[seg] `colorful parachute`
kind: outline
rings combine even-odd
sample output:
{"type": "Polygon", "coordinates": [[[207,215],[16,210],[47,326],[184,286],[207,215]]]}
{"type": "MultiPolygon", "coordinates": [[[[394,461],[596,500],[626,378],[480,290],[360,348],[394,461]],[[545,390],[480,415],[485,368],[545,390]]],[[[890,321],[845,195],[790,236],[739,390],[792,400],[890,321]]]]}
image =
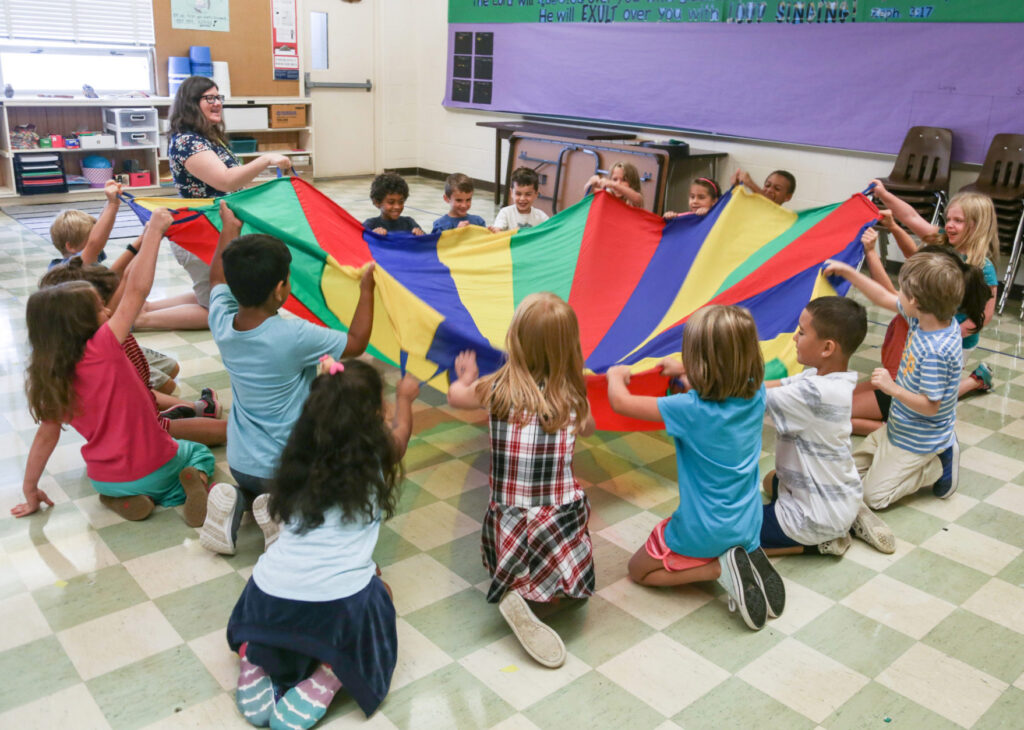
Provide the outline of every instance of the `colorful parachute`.
{"type": "MultiPolygon", "coordinates": [[[[655,371],[658,358],[679,352],[683,327],[689,314],[707,303],[740,304],[754,312],[770,379],[798,370],[792,338],[801,310],[810,299],[847,290],[846,282],[832,284],[820,274],[822,261],[832,257],[857,265],[862,257],[859,235],[879,218],[877,210],[861,193],[840,204],[794,213],[740,187],[731,189],[705,217],[685,216],[667,222],[659,216],[627,206],[605,192],[590,196],[535,228],[498,234],[474,226],[421,237],[403,234],[381,237],[364,230],[357,220],[309,184],[297,178],[284,178],[228,195],[225,200],[244,225],[243,233],[267,233],[283,240],[292,251],[292,298],[285,308],[313,322],[344,330],[357,303],[359,270],[375,260],[376,306],[370,353],[444,390],[456,355],[463,349],[475,349],[483,373],[499,367],[506,330],[518,303],[529,293],[551,290],[570,303],[578,314],[593,411],[601,429],[651,429],[652,425],[616,416],[608,407],[602,373],[615,364],[629,364],[635,373],[630,390],[652,394],[665,393],[665,379],[655,371]]],[[[144,222],[156,206],[176,209],[168,237],[209,262],[218,239],[220,220],[214,201],[140,197],[129,201],[144,222]]]]}

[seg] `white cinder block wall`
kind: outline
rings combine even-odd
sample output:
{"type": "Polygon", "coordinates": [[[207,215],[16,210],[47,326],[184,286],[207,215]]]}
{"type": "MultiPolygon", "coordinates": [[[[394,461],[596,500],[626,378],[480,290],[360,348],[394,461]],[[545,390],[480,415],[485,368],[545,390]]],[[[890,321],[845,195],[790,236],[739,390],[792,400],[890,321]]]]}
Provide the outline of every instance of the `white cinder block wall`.
{"type": "MultiPolygon", "coordinates": [[[[377,157],[380,168],[417,167],[444,172],[458,171],[483,180],[493,179],[494,130],[475,126],[478,121],[514,118],[509,116],[446,109],[442,105],[445,89],[447,46],[447,0],[384,0],[377,15],[379,95],[377,157]]],[[[790,206],[799,209],[836,202],[865,187],[872,177],[884,176],[891,170],[894,156],[835,150],[805,149],[760,142],[748,142],[679,134],[670,136],[688,141],[694,147],[728,152],[729,157],[721,167],[723,184],[738,167],[749,170],[755,180],[761,180],[775,168],[789,169],[798,179],[798,189],[790,206]]],[[[976,178],[978,166],[962,166],[955,170],[950,188],[955,191],[976,178]]],[[[653,133],[645,136],[659,138],[653,133]]]]}

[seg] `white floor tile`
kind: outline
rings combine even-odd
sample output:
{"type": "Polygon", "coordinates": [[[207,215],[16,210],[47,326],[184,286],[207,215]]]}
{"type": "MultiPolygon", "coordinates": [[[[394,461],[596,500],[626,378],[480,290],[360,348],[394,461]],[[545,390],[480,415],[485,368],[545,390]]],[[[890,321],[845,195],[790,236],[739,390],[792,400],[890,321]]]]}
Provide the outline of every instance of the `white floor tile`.
{"type": "Polygon", "coordinates": [[[53,728],[86,728],[98,730],[109,728],[110,726],[85,684],[77,684],[15,708],[0,715],[0,727],[24,730],[41,730],[53,728]]]}
{"type": "Polygon", "coordinates": [[[776,700],[816,722],[821,722],[867,684],[869,679],[794,639],[788,638],[772,648],[738,672],[737,676],[776,700]]]}
{"type": "Polygon", "coordinates": [[[963,564],[991,575],[995,575],[1020,554],[1020,549],[956,524],[951,524],[922,543],[921,547],[963,564]]]}
{"type": "Polygon", "coordinates": [[[698,609],[713,599],[713,595],[696,585],[673,588],[656,588],[641,586],[626,577],[602,589],[598,593],[601,597],[656,629],[660,630],[698,609]]]}
{"type": "Polygon", "coordinates": [[[469,587],[466,581],[426,554],[420,554],[393,564],[383,569],[383,579],[392,587],[397,614],[402,616],[469,587]]]}
{"type": "Polygon", "coordinates": [[[122,564],[151,599],[159,597],[212,579],[232,572],[232,568],[224,559],[202,548],[196,540],[191,540],[183,544],[126,561],[122,564]]]}
{"type": "Polygon", "coordinates": [[[916,639],[922,638],[956,608],[952,604],[884,575],[877,575],[844,598],[840,603],[916,639]]]}
{"type": "Polygon", "coordinates": [[[998,698],[1007,687],[1006,683],[924,644],[916,644],[894,662],[877,677],[878,682],[929,709],[966,728],[972,726],[998,698]]]}
{"type": "Polygon", "coordinates": [[[389,523],[389,526],[418,548],[425,551],[448,543],[456,539],[481,530],[481,524],[445,502],[435,502],[394,517],[389,523]]]}
{"type": "Polygon", "coordinates": [[[1012,629],[1019,633],[1024,634],[1024,588],[1008,583],[995,577],[982,587],[966,601],[962,604],[964,608],[992,621],[1012,629]]]}
{"type": "Polygon", "coordinates": [[[729,677],[729,673],[664,635],[659,633],[647,638],[596,668],[602,673],[665,716],[672,716],[703,696],[729,677]]]}

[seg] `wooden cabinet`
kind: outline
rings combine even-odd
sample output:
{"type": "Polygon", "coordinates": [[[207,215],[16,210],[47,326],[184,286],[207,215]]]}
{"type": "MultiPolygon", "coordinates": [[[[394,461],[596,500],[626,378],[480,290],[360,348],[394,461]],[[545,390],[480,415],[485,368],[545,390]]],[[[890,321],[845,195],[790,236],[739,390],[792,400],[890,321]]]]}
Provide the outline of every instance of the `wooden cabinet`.
{"type": "MultiPolygon", "coordinates": [[[[10,132],[19,125],[34,124],[39,137],[54,135],[67,136],[80,131],[103,131],[112,109],[153,109],[158,121],[158,133],[153,139],[139,140],[132,146],[114,146],[86,149],[51,148],[44,151],[60,155],[65,173],[70,177],[81,175],[81,160],[88,155],[101,155],[112,161],[115,174],[122,171],[125,160],[134,160],[138,169],[149,174],[151,185],[142,187],[128,187],[136,195],[176,195],[166,155],[166,123],[172,99],[164,97],[148,98],[96,99],[10,99],[2,101],[0,152],[0,202],[20,198],[16,185],[14,160],[19,155],[41,151],[11,149],[10,132]]],[[[270,151],[290,156],[298,174],[311,181],[314,174],[312,126],[312,104],[309,99],[289,97],[228,98],[224,105],[229,108],[266,109],[269,123],[269,107],[278,104],[302,105],[306,113],[305,126],[279,129],[263,128],[259,125],[253,128],[229,130],[228,137],[256,138],[256,152],[235,153],[242,163],[270,151]]],[[[48,202],[102,195],[99,189],[73,184],[66,193],[26,196],[24,202],[48,202]]],[[[277,171],[269,170],[258,182],[275,176],[277,171]]]]}

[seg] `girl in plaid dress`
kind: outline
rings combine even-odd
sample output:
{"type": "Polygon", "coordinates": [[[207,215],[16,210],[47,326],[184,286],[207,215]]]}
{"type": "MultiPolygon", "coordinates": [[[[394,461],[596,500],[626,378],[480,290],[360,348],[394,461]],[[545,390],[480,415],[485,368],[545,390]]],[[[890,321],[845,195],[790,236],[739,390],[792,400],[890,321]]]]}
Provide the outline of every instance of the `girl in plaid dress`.
{"type": "Polygon", "coordinates": [[[594,573],[591,541],[587,527],[590,505],[571,468],[576,435],[590,435],[594,428],[587,400],[577,318],[571,307],[553,293],[535,293],[524,299],[516,311],[506,338],[507,362],[491,375],[479,379],[475,352],[461,352],[454,365],[458,379],[448,388],[449,405],[461,408],[486,408],[490,415],[491,468],[490,473],[491,500],[482,526],[482,560],[493,579],[486,600],[498,604],[500,611],[528,653],[544,666],[559,667],[565,660],[565,647],[557,633],[534,616],[526,601],[550,602],[559,597],[586,598],[594,591],[594,573]]]}
{"type": "Polygon", "coordinates": [[[730,609],[737,608],[750,629],[762,629],[768,616],[780,615],[784,607],[784,584],[759,546],[763,511],[758,482],[758,465],[765,408],[764,366],[754,319],[748,310],[734,306],[707,306],[693,313],[686,322],[682,345],[682,363],[669,357],[662,360],[662,372],[686,390],[663,397],[636,396],[627,391],[631,373],[627,366],[615,366],[607,372],[609,403],[617,413],[645,420],[663,422],[676,447],[680,503],[675,513],[659,524],[629,562],[629,577],[643,586],[670,586],[717,580],[728,591],[730,609]]]}

